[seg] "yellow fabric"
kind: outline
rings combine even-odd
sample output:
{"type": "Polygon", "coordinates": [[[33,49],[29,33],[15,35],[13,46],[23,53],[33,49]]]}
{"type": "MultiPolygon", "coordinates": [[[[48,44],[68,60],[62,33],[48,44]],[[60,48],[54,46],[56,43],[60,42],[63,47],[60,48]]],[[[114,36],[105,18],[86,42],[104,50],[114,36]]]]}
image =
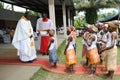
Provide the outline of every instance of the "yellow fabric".
{"type": "Polygon", "coordinates": [[[27,21],[29,20],[23,16],[21,18],[27,21]]]}
{"type": "Polygon", "coordinates": [[[74,49],[70,49],[66,51],[66,67],[68,67],[72,64],[76,64],[76,58],[74,49]]]}
{"type": "Polygon", "coordinates": [[[100,61],[100,57],[99,57],[97,48],[96,47],[87,51],[88,61],[88,63],[89,65],[94,64],[98,64],[100,61]]]}
{"type": "Polygon", "coordinates": [[[34,42],[32,40],[30,45],[31,47],[34,46],[34,42]]]}

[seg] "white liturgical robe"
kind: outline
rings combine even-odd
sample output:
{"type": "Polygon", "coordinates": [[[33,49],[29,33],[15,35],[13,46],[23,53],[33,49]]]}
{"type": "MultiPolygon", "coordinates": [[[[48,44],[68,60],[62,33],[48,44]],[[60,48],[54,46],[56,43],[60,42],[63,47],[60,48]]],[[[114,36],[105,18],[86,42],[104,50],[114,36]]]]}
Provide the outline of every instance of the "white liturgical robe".
{"type": "Polygon", "coordinates": [[[28,20],[23,16],[22,17],[18,22],[17,25],[13,39],[12,44],[18,51],[17,55],[18,54],[19,57],[20,55],[20,60],[24,62],[29,61],[30,61],[34,60],[37,56],[36,57],[36,52],[34,42],[33,36],[31,39],[30,36],[33,35],[33,29],[30,21],[28,20]]]}
{"type": "Polygon", "coordinates": [[[38,50],[42,47],[40,47],[41,43],[41,37],[44,36],[48,36],[47,31],[45,30],[50,30],[54,29],[54,27],[52,22],[49,18],[48,21],[43,21],[43,18],[39,18],[37,21],[36,27],[36,31],[39,31],[40,33],[38,40],[39,43],[37,44],[39,44],[37,48],[38,50]]]}
{"type": "Polygon", "coordinates": [[[52,21],[49,19],[47,19],[49,20],[45,22],[44,23],[43,18],[39,18],[37,21],[36,29],[39,30],[49,30],[54,29],[52,21]]]}

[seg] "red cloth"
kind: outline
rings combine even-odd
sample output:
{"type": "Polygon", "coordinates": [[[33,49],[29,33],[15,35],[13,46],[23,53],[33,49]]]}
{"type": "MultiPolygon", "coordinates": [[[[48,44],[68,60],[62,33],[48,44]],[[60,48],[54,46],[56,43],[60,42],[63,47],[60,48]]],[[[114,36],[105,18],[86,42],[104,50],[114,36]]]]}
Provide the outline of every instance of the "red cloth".
{"type": "Polygon", "coordinates": [[[46,54],[47,54],[47,50],[50,39],[50,36],[42,36],[41,39],[41,46],[40,44],[41,48],[40,46],[40,52],[46,54]]]}
{"type": "Polygon", "coordinates": [[[48,20],[48,18],[43,18],[43,22],[47,22],[48,20]]]}

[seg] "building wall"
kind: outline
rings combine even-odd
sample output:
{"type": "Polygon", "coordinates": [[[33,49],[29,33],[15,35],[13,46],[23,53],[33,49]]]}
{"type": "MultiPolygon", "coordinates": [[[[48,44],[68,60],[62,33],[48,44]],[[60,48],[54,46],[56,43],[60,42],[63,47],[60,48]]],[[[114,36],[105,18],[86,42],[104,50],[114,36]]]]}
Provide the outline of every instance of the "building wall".
{"type": "MultiPolygon", "coordinates": [[[[6,22],[5,26],[6,25],[9,23],[12,23],[14,25],[16,25],[17,20],[18,21],[23,14],[23,13],[16,12],[8,10],[2,9],[0,9],[0,20],[7,21],[9,22],[6,22]],[[14,23],[15,23],[15,24],[14,24],[14,23]]],[[[35,27],[36,25],[36,20],[37,22],[36,18],[38,17],[32,16],[31,19],[32,26],[35,27]]]]}

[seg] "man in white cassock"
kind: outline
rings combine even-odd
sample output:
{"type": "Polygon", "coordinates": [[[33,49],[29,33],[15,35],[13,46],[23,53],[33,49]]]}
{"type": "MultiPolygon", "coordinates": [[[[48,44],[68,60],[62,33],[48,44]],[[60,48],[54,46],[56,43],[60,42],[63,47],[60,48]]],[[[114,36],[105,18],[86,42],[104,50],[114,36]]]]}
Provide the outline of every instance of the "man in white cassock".
{"type": "Polygon", "coordinates": [[[23,15],[25,16],[22,16],[20,20],[18,21],[14,35],[12,42],[12,45],[16,48],[18,52],[17,53],[20,58],[21,61],[24,62],[31,62],[36,59],[37,55],[36,57],[36,53],[35,46],[33,37],[34,35],[33,34],[33,30],[30,20],[30,16],[29,12],[27,12],[23,15]]]}
{"type": "Polygon", "coordinates": [[[38,18],[36,26],[36,30],[39,34],[38,41],[39,42],[37,50],[38,49],[41,53],[46,54],[48,53],[46,53],[47,51],[48,45],[50,37],[48,34],[48,31],[54,29],[52,21],[49,19],[48,18],[46,13],[43,13],[42,16],[42,18],[38,18]]]}

